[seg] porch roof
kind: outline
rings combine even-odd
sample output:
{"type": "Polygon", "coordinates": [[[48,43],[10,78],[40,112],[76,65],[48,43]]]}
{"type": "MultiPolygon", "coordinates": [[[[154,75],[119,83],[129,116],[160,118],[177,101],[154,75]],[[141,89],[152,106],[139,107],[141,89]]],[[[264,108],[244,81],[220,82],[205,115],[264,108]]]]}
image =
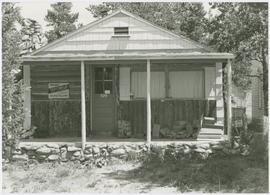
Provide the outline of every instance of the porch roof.
{"type": "Polygon", "coordinates": [[[150,59],[148,60],[181,59],[210,59],[214,60],[215,59],[220,60],[233,59],[234,55],[230,53],[218,53],[186,52],[185,53],[179,52],[151,52],[132,52],[110,53],[93,53],[95,54],[79,53],[81,52],[75,53],[49,53],[37,56],[26,56],[22,57],[22,61],[26,62],[37,61],[88,61],[109,60],[145,60],[150,59]]]}

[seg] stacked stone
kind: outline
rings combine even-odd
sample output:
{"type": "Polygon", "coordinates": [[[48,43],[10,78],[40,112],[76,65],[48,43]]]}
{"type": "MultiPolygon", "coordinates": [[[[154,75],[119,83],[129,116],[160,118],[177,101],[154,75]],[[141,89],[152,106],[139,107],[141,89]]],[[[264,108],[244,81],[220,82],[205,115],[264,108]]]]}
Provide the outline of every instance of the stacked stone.
{"type": "Polygon", "coordinates": [[[181,156],[184,158],[195,158],[204,160],[208,158],[211,155],[217,154],[220,155],[240,155],[245,156],[249,154],[249,147],[246,145],[240,145],[236,142],[232,148],[230,143],[226,141],[221,141],[223,142],[200,143],[193,143],[171,144],[162,146],[156,145],[152,145],[151,147],[151,151],[155,153],[160,153],[159,155],[165,154],[166,153],[170,153],[170,155],[179,156],[177,157],[181,156]]]}
{"type": "Polygon", "coordinates": [[[138,154],[148,151],[147,145],[143,144],[130,144],[126,145],[120,144],[113,144],[109,145],[105,144],[90,144],[86,145],[85,151],[82,151],[80,147],[76,147],[75,144],[64,144],[48,143],[44,144],[36,143],[25,143],[21,142],[19,146],[13,153],[13,160],[24,160],[22,161],[34,160],[39,162],[54,161],[59,161],[63,162],[70,161],[78,161],[82,162],[89,161],[97,161],[100,163],[102,160],[102,166],[107,164],[107,161],[113,158],[126,159],[130,153],[138,154]]]}
{"type": "Polygon", "coordinates": [[[223,141],[224,142],[200,143],[188,143],[158,144],[152,144],[150,148],[148,145],[139,143],[111,144],[87,144],[85,150],[83,151],[73,143],[68,144],[44,143],[20,143],[18,148],[13,153],[13,160],[30,161],[41,162],[58,161],[60,162],[75,161],[83,163],[91,163],[99,167],[105,166],[110,160],[119,159],[127,159],[131,156],[142,156],[150,151],[162,156],[167,152],[172,153],[175,155],[186,157],[188,156],[193,158],[206,159],[212,154],[231,155],[249,155],[249,147],[246,145],[241,145],[236,142],[232,148],[229,142],[223,141]]]}

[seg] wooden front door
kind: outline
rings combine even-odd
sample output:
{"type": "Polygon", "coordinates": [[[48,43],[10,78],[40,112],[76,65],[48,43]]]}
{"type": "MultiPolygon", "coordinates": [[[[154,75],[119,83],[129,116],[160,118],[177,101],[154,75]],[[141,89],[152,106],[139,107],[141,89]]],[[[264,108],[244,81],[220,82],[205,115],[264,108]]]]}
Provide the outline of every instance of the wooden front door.
{"type": "Polygon", "coordinates": [[[93,93],[93,134],[99,136],[110,136],[114,132],[115,126],[115,104],[114,75],[114,69],[112,65],[98,65],[94,67],[93,74],[93,89],[92,87],[93,93]]]}

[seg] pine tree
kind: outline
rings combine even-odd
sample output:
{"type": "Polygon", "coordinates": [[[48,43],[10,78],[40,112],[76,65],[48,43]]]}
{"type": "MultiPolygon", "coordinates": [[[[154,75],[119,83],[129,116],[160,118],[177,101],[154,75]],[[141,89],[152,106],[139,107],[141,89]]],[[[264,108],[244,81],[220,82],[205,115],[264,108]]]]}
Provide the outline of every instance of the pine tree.
{"type": "Polygon", "coordinates": [[[7,3],[2,3],[2,89],[2,134],[3,148],[4,156],[10,157],[10,151],[6,149],[10,148],[12,149],[19,138],[20,131],[22,130],[23,119],[22,86],[22,82],[16,82],[15,76],[21,64],[19,60],[21,50],[20,46],[21,40],[21,35],[19,31],[15,27],[16,22],[21,22],[20,9],[13,3],[9,3],[5,2],[7,3]]]}
{"type": "Polygon", "coordinates": [[[46,44],[46,39],[44,34],[41,29],[41,25],[36,21],[32,19],[27,18],[22,21],[22,27],[21,31],[22,37],[22,50],[21,55],[29,54],[30,53],[46,44]]]}
{"type": "Polygon", "coordinates": [[[71,12],[72,4],[71,2],[56,2],[58,3],[51,4],[52,10],[48,10],[45,20],[45,21],[49,22],[47,26],[54,28],[46,33],[46,37],[48,40],[48,42],[51,42],[64,36],[68,33],[75,30],[77,28],[75,24],[76,23],[78,19],[79,13],[73,13],[71,12]]]}

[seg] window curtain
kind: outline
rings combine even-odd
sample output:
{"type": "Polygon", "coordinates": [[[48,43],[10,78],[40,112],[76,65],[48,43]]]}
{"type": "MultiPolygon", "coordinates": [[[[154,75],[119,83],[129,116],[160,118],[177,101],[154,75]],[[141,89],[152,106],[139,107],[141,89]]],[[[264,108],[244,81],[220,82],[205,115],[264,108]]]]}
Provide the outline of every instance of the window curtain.
{"type": "MultiPolygon", "coordinates": [[[[145,98],[146,96],[147,81],[146,80],[146,72],[132,72],[131,77],[131,91],[133,94],[135,99],[136,98],[145,98]]],[[[165,96],[165,73],[163,72],[151,72],[151,89],[150,94],[151,92],[151,98],[164,98],[165,96]]]]}
{"type": "Polygon", "coordinates": [[[204,98],[204,94],[203,81],[204,83],[203,71],[177,71],[175,72],[171,72],[169,73],[170,87],[170,97],[175,98],[204,98]]]}

